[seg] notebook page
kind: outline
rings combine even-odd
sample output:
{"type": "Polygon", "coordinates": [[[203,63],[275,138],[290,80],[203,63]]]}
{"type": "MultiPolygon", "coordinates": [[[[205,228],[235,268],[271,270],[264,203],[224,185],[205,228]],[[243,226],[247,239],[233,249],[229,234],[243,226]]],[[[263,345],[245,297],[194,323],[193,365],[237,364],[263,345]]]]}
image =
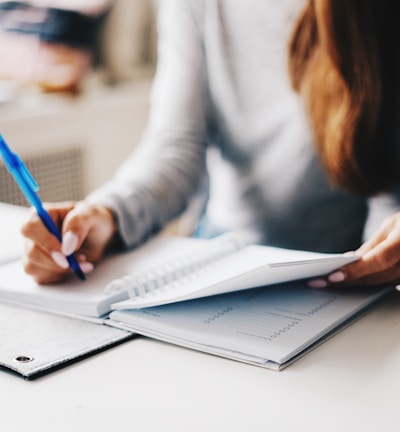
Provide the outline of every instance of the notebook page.
{"type": "Polygon", "coordinates": [[[204,268],[187,275],[163,287],[119,303],[111,305],[113,309],[123,309],[148,307],[234,291],[299,279],[308,278],[327,273],[358,258],[357,257],[337,254],[324,254],[305,251],[283,249],[274,247],[253,245],[249,245],[219,260],[214,261],[204,268]]]}
{"type": "Polygon", "coordinates": [[[201,350],[224,351],[228,353],[261,358],[268,361],[283,363],[317,340],[323,335],[373,301],[377,297],[364,291],[354,292],[315,290],[309,289],[297,281],[296,283],[280,285],[216,296],[202,299],[138,310],[117,311],[110,313],[111,320],[121,322],[136,332],[163,340],[165,339],[179,344],[196,346],[201,350]]]}
{"type": "Polygon", "coordinates": [[[20,233],[20,229],[28,214],[28,209],[23,207],[16,206],[0,203],[0,264],[2,264],[17,259],[21,253],[23,245],[22,235],[20,233]]]}
{"type": "Polygon", "coordinates": [[[61,313],[97,317],[109,312],[111,303],[121,301],[127,298],[126,292],[119,292],[105,293],[105,286],[112,280],[136,269],[143,268],[160,261],[164,261],[166,256],[181,252],[181,248],[186,247],[197,241],[192,239],[179,238],[157,237],[136,250],[107,257],[97,265],[94,272],[89,274],[85,282],[80,281],[73,275],[66,281],[60,284],[38,285],[30,276],[26,275],[19,260],[0,266],[0,301],[5,301],[35,306],[61,313]]]}

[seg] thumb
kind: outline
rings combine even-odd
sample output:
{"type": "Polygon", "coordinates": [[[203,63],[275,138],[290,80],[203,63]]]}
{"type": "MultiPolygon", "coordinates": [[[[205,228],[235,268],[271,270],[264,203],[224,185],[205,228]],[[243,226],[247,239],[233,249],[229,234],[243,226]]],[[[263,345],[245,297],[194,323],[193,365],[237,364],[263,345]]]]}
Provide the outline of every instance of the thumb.
{"type": "Polygon", "coordinates": [[[61,248],[63,253],[68,256],[80,249],[92,227],[93,223],[93,219],[91,216],[91,210],[89,206],[77,203],[73,209],[69,212],[64,220],[62,228],[63,235],[61,248]]]}
{"type": "Polygon", "coordinates": [[[96,262],[100,259],[109,243],[112,239],[116,231],[116,223],[112,212],[107,208],[102,206],[91,204],[83,201],[77,203],[75,207],[69,212],[64,220],[62,228],[63,235],[62,248],[62,252],[67,255],[79,251],[83,253],[89,261],[96,262]]]}
{"type": "Polygon", "coordinates": [[[62,241],[61,249],[63,253],[67,256],[68,256],[72,254],[78,249],[79,249],[79,244],[80,242],[79,237],[75,232],[71,231],[67,231],[65,235],[63,236],[62,241]]]}

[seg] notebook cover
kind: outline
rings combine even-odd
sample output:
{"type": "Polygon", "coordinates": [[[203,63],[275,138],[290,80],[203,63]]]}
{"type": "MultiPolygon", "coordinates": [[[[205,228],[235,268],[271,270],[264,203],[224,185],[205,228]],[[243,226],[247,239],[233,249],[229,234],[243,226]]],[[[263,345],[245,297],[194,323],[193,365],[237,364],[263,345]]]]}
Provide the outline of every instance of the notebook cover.
{"type": "Polygon", "coordinates": [[[74,362],[121,343],[133,337],[132,332],[114,328],[95,322],[90,322],[40,311],[16,307],[10,305],[0,304],[0,369],[7,370],[27,379],[33,379],[58,369],[74,362]]]}

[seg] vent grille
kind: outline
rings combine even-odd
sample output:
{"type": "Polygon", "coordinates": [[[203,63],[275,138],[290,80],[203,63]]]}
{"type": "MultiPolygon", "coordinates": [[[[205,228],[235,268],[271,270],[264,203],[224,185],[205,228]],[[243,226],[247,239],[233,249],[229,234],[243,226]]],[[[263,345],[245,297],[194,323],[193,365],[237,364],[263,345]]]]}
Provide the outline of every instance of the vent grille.
{"type": "MultiPolygon", "coordinates": [[[[83,153],[81,148],[70,148],[57,151],[25,158],[21,154],[28,168],[31,172],[40,187],[39,195],[43,201],[52,202],[74,200],[79,200],[83,198],[84,192],[83,169],[83,153]]],[[[8,172],[5,166],[1,162],[0,167],[0,202],[18,205],[27,206],[28,204],[14,180],[8,172]]]]}

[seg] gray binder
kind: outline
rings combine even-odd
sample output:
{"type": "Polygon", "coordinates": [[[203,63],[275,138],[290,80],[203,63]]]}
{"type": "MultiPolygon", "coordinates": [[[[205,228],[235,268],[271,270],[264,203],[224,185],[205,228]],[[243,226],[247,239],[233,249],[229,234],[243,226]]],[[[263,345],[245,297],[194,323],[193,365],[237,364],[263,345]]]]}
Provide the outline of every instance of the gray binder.
{"type": "Polygon", "coordinates": [[[84,321],[78,319],[56,315],[42,311],[27,309],[10,305],[0,304],[0,368],[8,370],[26,379],[32,379],[48,373],[83,358],[112,347],[133,337],[131,332],[110,327],[101,323],[84,321]]]}

